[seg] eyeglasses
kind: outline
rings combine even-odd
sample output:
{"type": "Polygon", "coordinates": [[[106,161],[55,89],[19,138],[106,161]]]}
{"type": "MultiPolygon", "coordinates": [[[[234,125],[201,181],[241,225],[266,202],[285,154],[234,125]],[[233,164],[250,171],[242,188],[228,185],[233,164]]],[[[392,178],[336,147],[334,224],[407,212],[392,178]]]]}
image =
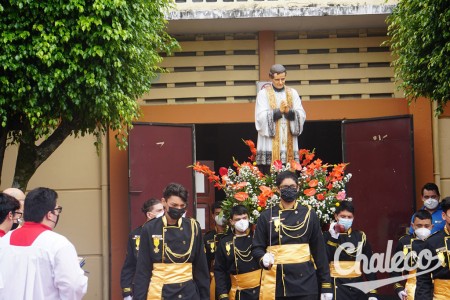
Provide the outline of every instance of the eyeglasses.
{"type": "Polygon", "coordinates": [[[58,211],[58,214],[61,214],[63,208],[60,206],[56,207],[53,211],[58,211]]]}
{"type": "Polygon", "coordinates": [[[282,185],[281,184],[280,189],[288,188],[297,189],[297,185],[282,185]]]}
{"type": "Polygon", "coordinates": [[[22,212],[16,211],[12,213],[14,214],[12,215],[17,215],[21,216],[24,214],[22,212]]]}

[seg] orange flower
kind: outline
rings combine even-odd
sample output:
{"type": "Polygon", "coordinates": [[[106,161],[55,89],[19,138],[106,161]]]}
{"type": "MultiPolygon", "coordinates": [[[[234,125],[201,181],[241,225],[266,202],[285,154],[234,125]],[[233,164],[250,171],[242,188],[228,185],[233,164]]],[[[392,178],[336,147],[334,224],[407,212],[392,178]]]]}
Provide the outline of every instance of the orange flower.
{"type": "Polygon", "coordinates": [[[252,155],[248,157],[250,161],[254,161],[256,157],[257,149],[256,150],[255,145],[253,141],[251,140],[243,140],[246,145],[249,146],[250,150],[250,151],[252,154],[252,155]]]}
{"type": "Polygon", "coordinates": [[[245,192],[239,192],[235,194],[234,197],[237,200],[242,202],[243,201],[247,199],[248,198],[248,194],[245,192]]]}
{"type": "Polygon", "coordinates": [[[247,186],[248,184],[248,182],[241,182],[239,183],[238,183],[234,185],[233,184],[233,188],[239,190],[237,189],[241,189],[247,186]]]}
{"type": "Polygon", "coordinates": [[[308,186],[309,184],[309,187],[316,187],[318,185],[318,181],[317,179],[313,179],[309,182],[308,186]]]}
{"type": "Polygon", "coordinates": [[[302,169],[302,168],[301,164],[294,160],[292,160],[290,164],[291,166],[291,171],[298,170],[296,171],[301,171],[302,169]]]}
{"type": "Polygon", "coordinates": [[[319,193],[321,194],[317,194],[316,199],[317,197],[317,200],[321,201],[325,199],[324,193],[319,193]]]}
{"type": "Polygon", "coordinates": [[[316,189],[314,188],[311,188],[304,190],[304,194],[307,196],[314,196],[316,193],[316,189]]]}
{"type": "Polygon", "coordinates": [[[267,197],[266,197],[262,194],[261,193],[258,197],[258,205],[261,207],[265,207],[267,203],[267,197]]]}

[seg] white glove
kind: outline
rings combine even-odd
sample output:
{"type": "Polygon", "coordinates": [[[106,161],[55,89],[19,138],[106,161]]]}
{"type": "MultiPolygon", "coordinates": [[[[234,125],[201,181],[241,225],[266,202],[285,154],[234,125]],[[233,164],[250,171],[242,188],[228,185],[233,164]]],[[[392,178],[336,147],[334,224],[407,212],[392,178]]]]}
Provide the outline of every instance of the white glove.
{"type": "Polygon", "coordinates": [[[264,267],[268,268],[270,266],[274,264],[274,255],[271,253],[265,253],[262,260],[263,262],[264,267]]]}
{"type": "Polygon", "coordinates": [[[126,297],[124,297],[124,300],[132,300],[132,296],[130,295],[126,297]]]}
{"type": "Polygon", "coordinates": [[[332,238],[337,239],[338,239],[339,235],[340,234],[336,232],[334,228],[337,223],[336,222],[332,222],[330,225],[329,232],[330,233],[332,238]]]}
{"type": "Polygon", "coordinates": [[[369,297],[368,300],[379,300],[375,297],[369,297]]]}
{"type": "Polygon", "coordinates": [[[333,298],[333,294],[331,293],[321,293],[321,298],[319,299],[324,300],[332,300],[333,298]]]}
{"type": "Polygon", "coordinates": [[[401,300],[405,300],[407,298],[407,294],[405,290],[401,290],[403,291],[398,292],[398,295],[401,300]]]}

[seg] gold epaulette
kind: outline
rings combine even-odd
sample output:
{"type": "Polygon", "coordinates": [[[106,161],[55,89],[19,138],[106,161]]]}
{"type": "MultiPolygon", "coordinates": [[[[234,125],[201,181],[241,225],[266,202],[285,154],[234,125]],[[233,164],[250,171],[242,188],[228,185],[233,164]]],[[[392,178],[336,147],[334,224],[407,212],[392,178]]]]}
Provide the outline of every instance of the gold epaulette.
{"type": "Polygon", "coordinates": [[[331,241],[327,241],[327,244],[334,247],[338,247],[339,245],[340,244],[331,241]]]}

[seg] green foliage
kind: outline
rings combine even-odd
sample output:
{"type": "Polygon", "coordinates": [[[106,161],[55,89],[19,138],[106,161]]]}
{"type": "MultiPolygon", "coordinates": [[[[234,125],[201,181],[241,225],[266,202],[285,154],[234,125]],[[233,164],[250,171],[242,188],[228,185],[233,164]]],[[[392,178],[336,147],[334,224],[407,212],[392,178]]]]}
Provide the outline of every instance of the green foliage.
{"type": "Polygon", "coordinates": [[[400,0],[393,13],[388,19],[389,24],[388,31],[390,38],[390,44],[394,58],[395,76],[401,87],[405,92],[407,98],[411,101],[423,96],[437,102],[437,114],[441,113],[450,96],[450,1],[446,0],[400,0]]]}
{"type": "Polygon", "coordinates": [[[67,0],[63,1],[41,0],[7,0],[0,3],[0,129],[8,131],[14,142],[33,143],[39,138],[50,136],[62,122],[70,124],[71,132],[76,135],[95,134],[99,136],[107,132],[108,128],[118,131],[116,138],[119,146],[125,146],[127,131],[132,121],[139,116],[139,108],[136,99],[144,93],[149,91],[152,79],[159,73],[164,71],[158,65],[162,59],[160,53],[171,53],[179,44],[167,34],[164,14],[173,2],[169,0],[67,0]]]}

